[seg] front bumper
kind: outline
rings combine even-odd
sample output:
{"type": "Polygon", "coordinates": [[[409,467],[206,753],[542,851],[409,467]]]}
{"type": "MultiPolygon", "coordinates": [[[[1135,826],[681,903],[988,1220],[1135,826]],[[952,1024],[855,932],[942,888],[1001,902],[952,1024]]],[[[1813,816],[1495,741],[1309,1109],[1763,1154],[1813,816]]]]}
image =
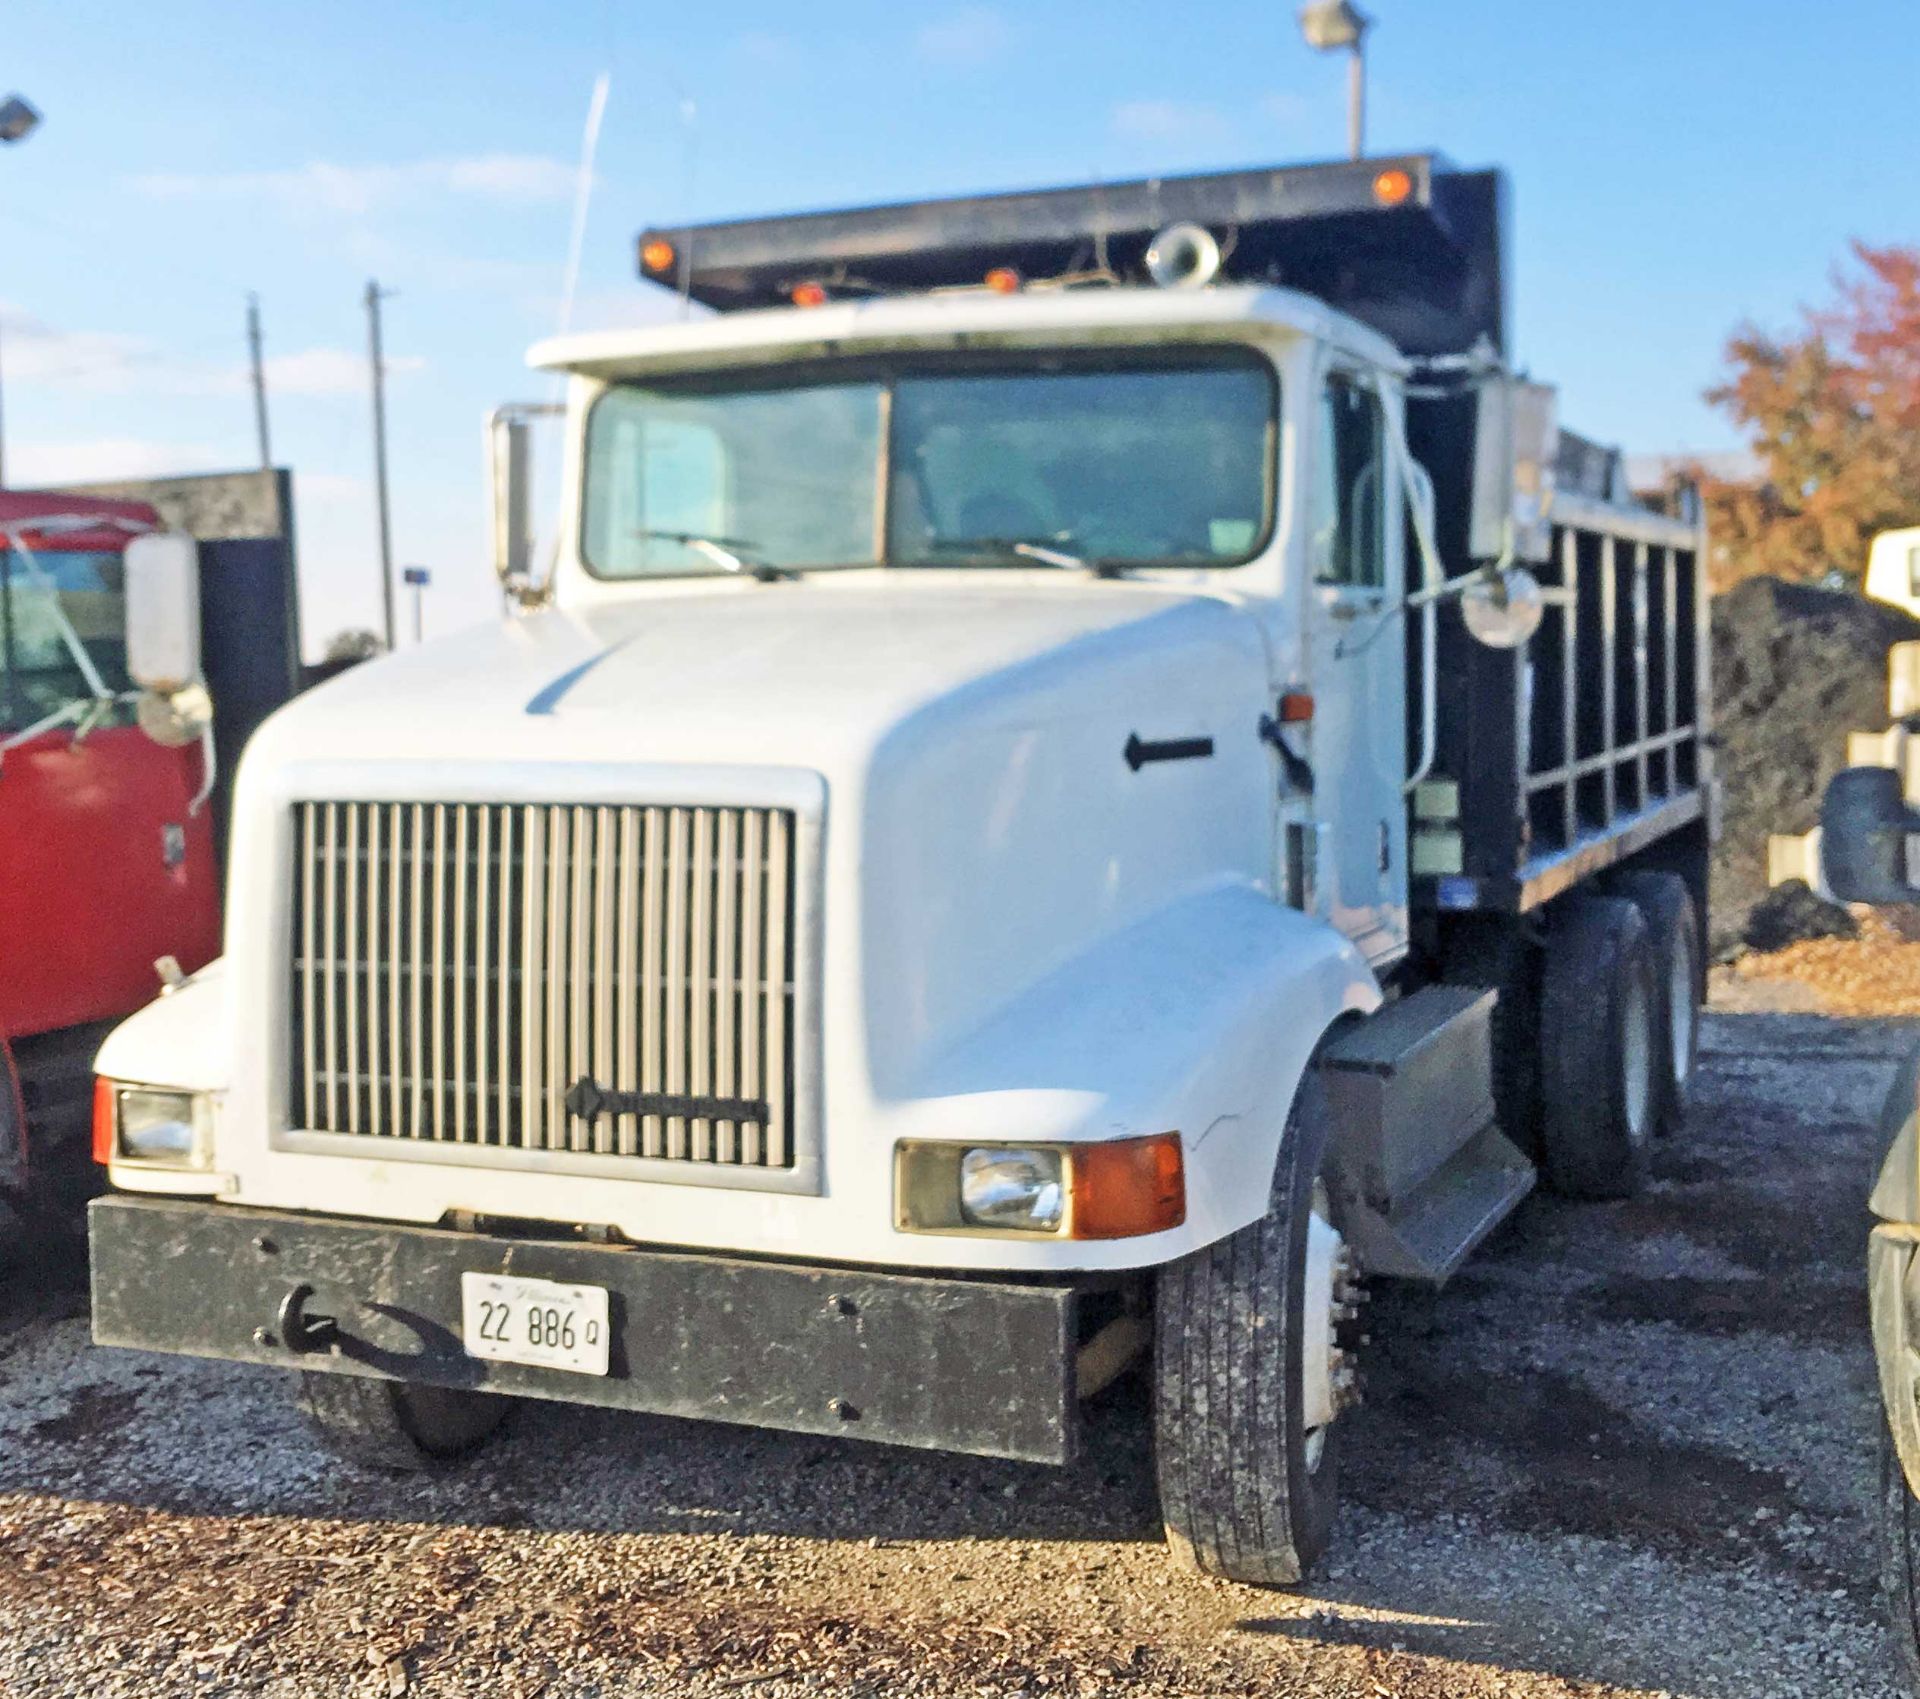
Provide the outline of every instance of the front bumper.
{"type": "Polygon", "coordinates": [[[367,1376],[1043,1462],[1069,1461],[1078,1430],[1073,1379],[1077,1291],[1071,1283],[918,1276],[554,1240],[518,1238],[228,1206],[199,1200],[111,1195],[90,1205],[93,1333],[97,1343],[367,1376]],[[606,1377],[471,1359],[461,1344],[461,1275],[472,1270],[607,1287],[610,1295],[611,1367],[606,1377]],[[290,1347],[281,1313],[290,1293],[303,1288],[294,1310],[335,1320],[331,1336],[320,1349],[290,1347]]]}

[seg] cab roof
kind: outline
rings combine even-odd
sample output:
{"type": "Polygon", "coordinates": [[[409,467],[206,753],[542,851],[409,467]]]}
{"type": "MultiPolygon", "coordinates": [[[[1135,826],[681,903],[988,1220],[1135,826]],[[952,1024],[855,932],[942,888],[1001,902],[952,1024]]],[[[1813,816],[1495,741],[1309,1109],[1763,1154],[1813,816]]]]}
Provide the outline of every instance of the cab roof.
{"type": "Polygon", "coordinates": [[[782,363],[853,354],[921,350],[1076,346],[1151,347],[1190,341],[1261,343],[1302,335],[1322,339],[1358,358],[1390,370],[1405,370],[1406,361],[1385,337],[1313,297],[1289,289],[1224,284],[1201,289],[1163,289],[1131,286],[1022,291],[1008,296],[983,289],[829,302],[817,307],[768,308],[547,339],[529,351],[529,366],[604,380],[646,373],[782,363]]]}

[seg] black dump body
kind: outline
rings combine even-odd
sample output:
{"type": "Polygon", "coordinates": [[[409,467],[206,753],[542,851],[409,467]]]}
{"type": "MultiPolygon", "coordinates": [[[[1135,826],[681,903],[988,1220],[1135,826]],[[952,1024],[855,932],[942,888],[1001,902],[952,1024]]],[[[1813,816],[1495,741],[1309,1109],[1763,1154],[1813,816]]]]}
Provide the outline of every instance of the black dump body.
{"type": "Polygon", "coordinates": [[[977,285],[995,268],[1008,267],[1033,280],[1107,272],[1118,281],[1146,283],[1145,253],[1155,234],[1172,223],[1199,223],[1221,240],[1232,281],[1274,283],[1315,295],[1379,330],[1410,355],[1462,350],[1483,337],[1497,351],[1504,348],[1502,177],[1495,171],[1456,172],[1434,154],[1409,156],[1179,177],[743,220],[642,232],[639,244],[641,274],[720,311],[786,305],[795,287],[811,283],[847,298],[977,285]],[[1404,178],[1404,196],[1387,205],[1379,188],[1398,194],[1404,178]],[[647,262],[671,253],[664,267],[647,262]]]}
{"type": "MultiPolygon", "coordinates": [[[[1406,413],[1409,448],[1434,478],[1438,550],[1451,576],[1485,563],[1475,511],[1483,388],[1503,381],[1507,351],[1507,189],[1498,170],[1456,170],[1439,154],[1415,154],[730,221],[642,232],[638,247],[641,274],[718,311],[785,306],[797,290],[825,300],[984,287],[990,272],[1009,267],[1026,286],[1148,285],[1146,253],[1156,233],[1177,222],[1202,225],[1223,252],[1220,282],[1278,284],[1316,297],[1383,334],[1417,364],[1406,413]]],[[[1439,610],[1437,761],[1413,799],[1412,884],[1416,904],[1430,912],[1528,910],[1612,863],[1685,843],[1687,867],[1706,832],[1710,776],[1704,536],[1695,510],[1658,511],[1627,496],[1618,453],[1561,430],[1555,460],[1550,535],[1522,556],[1547,593],[1545,620],[1529,645],[1501,652],[1474,642],[1451,598],[1439,610]]],[[[1422,651],[1418,618],[1407,619],[1411,749],[1419,750],[1422,651]]]]}

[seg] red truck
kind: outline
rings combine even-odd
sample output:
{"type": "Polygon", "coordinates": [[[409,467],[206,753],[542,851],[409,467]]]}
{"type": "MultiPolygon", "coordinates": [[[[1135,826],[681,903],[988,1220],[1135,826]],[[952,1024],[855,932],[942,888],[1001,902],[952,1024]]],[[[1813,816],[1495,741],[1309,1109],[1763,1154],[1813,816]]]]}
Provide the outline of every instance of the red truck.
{"type": "Polygon", "coordinates": [[[213,826],[211,744],[141,712],[126,667],[125,551],[131,538],[160,529],[159,515],[143,502],[0,490],[0,1200],[57,1199],[85,1181],[90,1065],[102,1028],[152,999],[158,960],[170,956],[190,972],[218,953],[220,897],[213,826]]]}

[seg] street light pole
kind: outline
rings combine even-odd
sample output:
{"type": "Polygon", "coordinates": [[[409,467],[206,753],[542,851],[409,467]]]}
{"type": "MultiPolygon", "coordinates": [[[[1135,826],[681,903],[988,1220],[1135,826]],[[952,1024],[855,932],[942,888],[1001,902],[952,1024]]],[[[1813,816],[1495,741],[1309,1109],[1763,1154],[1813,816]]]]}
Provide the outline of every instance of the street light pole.
{"type": "Polygon", "coordinates": [[[1348,140],[1350,157],[1356,160],[1364,157],[1365,105],[1366,101],[1364,39],[1373,19],[1349,0],[1311,0],[1298,14],[1301,31],[1309,46],[1321,52],[1348,51],[1348,140]]]}
{"type": "Polygon", "coordinates": [[[1348,119],[1349,157],[1354,160],[1363,159],[1365,152],[1364,142],[1366,90],[1363,30],[1356,36],[1349,61],[1348,82],[1348,119]]]}

